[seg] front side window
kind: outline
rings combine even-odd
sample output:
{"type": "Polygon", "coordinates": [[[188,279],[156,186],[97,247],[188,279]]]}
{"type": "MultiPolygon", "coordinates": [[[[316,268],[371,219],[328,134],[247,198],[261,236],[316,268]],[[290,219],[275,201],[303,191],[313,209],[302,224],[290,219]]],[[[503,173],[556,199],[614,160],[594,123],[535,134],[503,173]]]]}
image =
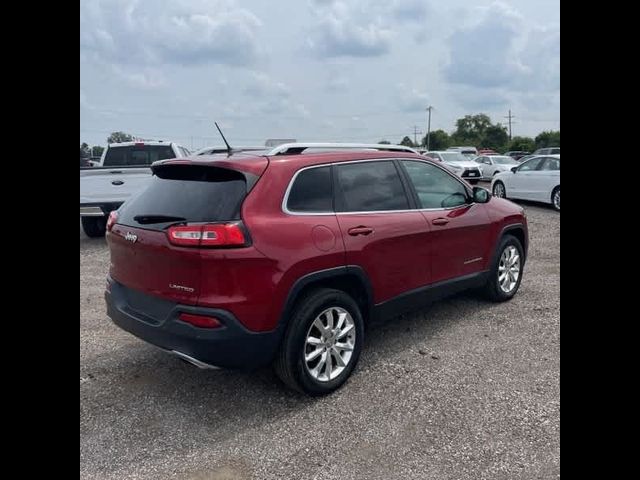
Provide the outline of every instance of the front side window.
{"type": "Polygon", "coordinates": [[[344,212],[357,212],[403,210],[409,209],[409,202],[396,167],[392,161],[376,161],[374,162],[362,162],[340,165],[336,165],[335,169],[340,190],[337,199],[337,211],[344,212]]]}
{"type": "Polygon", "coordinates": [[[292,212],[307,212],[311,213],[326,212],[333,212],[333,206],[331,166],[324,166],[300,171],[296,177],[289,193],[287,204],[287,209],[292,212]]]}
{"type": "Polygon", "coordinates": [[[451,208],[467,203],[467,191],[463,184],[441,169],[427,163],[407,160],[402,163],[413,185],[419,200],[419,208],[428,209],[451,208]]]}

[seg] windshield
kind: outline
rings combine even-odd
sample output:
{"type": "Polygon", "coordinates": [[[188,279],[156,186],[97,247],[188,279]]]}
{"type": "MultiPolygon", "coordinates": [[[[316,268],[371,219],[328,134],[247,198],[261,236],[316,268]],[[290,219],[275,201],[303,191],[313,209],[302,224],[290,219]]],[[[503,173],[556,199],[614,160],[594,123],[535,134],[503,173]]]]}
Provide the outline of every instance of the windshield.
{"type": "Polygon", "coordinates": [[[442,152],[440,154],[443,159],[443,161],[448,162],[464,162],[468,161],[468,158],[464,155],[458,152],[442,152]]]}
{"type": "Polygon", "coordinates": [[[507,156],[491,156],[491,158],[495,164],[517,164],[518,162],[511,157],[507,156]]]}

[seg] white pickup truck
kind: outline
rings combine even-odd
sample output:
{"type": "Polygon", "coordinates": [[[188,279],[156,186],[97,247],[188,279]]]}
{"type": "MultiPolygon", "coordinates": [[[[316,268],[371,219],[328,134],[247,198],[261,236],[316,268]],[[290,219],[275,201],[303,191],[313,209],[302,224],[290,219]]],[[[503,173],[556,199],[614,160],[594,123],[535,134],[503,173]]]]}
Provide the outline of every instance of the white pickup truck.
{"type": "Polygon", "coordinates": [[[187,149],[173,142],[149,141],[145,142],[127,142],[108,145],[103,153],[97,166],[80,168],[80,216],[83,229],[88,237],[98,237],[104,235],[108,216],[111,211],[116,209],[133,194],[137,193],[147,185],[151,178],[150,166],[154,161],[175,158],[189,157],[190,153],[187,149]]]}

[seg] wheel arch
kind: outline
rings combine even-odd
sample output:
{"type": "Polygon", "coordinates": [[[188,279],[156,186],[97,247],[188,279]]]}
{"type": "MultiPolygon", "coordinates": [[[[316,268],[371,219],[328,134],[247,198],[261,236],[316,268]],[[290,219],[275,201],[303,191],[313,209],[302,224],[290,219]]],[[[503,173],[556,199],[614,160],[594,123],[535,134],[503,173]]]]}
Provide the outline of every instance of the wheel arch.
{"type": "Polygon", "coordinates": [[[317,288],[331,288],[340,290],[351,296],[358,305],[366,324],[373,310],[373,292],[371,283],[365,271],[360,266],[350,265],[349,266],[339,267],[313,272],[298,279],[290,289],[279,319],[279,327],[286,327],[293,309],[298,301],[306,295],[306,293],[317,288]]]}

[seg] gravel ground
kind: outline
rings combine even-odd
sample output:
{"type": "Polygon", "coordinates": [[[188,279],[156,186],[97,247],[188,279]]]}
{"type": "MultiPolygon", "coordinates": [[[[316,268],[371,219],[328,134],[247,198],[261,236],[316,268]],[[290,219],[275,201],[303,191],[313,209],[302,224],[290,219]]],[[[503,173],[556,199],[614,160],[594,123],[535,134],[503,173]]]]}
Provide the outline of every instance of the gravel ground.
{"type": "Polygon", "coordinates": [[[560,215],[545,206],[527,204],[531,245],[521,290],[511,302],[490,305],[467,293],[439,302],[422,311],[370,328],[358,369],[343,389],[328,397],[313,400],[285,390],[269,369],[252,374],[199,370],[117,329],[106,316],[102,296],[109,259],[105,241],[80,237],[80,474],[83,479],[156,479],[171,478],[201,480],[278,479],[540,479],[559,478],[559,345],[560,215]]]}

